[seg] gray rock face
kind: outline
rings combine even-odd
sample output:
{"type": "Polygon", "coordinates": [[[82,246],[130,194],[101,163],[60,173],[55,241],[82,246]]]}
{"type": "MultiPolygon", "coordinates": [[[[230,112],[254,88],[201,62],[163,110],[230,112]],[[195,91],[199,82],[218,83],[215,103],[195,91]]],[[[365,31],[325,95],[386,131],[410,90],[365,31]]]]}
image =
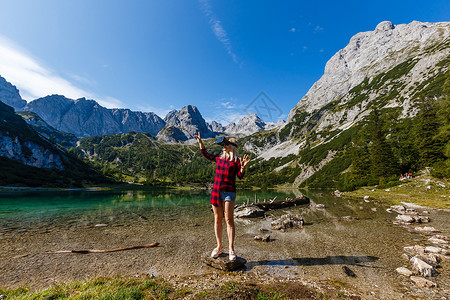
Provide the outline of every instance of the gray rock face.
{"type": "Polygon", "coordinates": [[[62,155],[62,151],[54,146],[49,142],[40,137],[22,118],[15,113],[13,108],[0,102],[0,156],[15,160],[26,165],[42,168],[52,168],[60,170],[64,170],[62,155]]]}
{"type": "Polygon", "coordinates": [[[254,133],[265,129],[266,125],[266,123],[259,118],[256,114],[251,114],[247,116],[246,116],[239,120],[237,124],[233,123],[228,124],[225,128],[225,133],[231,135],[249,135],[254,133]]]}
{"type": "Polygon", "coordinates": [[[60,170],[64,169],[61,155],[31,141],[22,141],[17,137],[10,136],[0,131],[0,156],[19,161],[24,164],[35,167],[42,168],[52,168],[60,170]]]}
{"type": "Polygon", "coordinates": [[[225,131],[225,127],[221,126],[223,125],[215,121],[212,121],[211,124],[207,123],[207,126],[210,131],[216,133],[223,133],[225,131]]]}
{"type": "Polygon", "coordinates": [[[75,134],[76,136],[83,137],[99,135],[105,135],[121,133],[126,133],[131,131],[140,132],[146,132],[155,135],[163,128],[165,124],[163,120],[153,113],[133,112],[127,109],[108,109],[99,105],[96,101],[83,98],[72,100],[60,95],[51,95],[32,101],[26,105],[25,110],[34,112],[49,124],[58,130],[75,134]]]}
{"type": "Polygon", "coordinates": [[[244,267],[247,261],[243,258],[239,257],[236,258],[236,260],[230,261],[227,253],[222,253],[219,257],[215,258],[211,258],[211,252],[205,252],[201,257],[202,262],[203,262],[208,265],[221,270],[227,271],[231,271],[240,269],[244,267]]]}
{"type": "Polygon", "coordinates": [[[202,116],[196,106],[188,105],[179,110],[174,110],[168,113],[164,119],[165,127],[158,133],[157,137],[159,139],[171,142],[175,141],[193,139],[195,134],[196,135],[199,131],[202,138],[207,138],[214,137],[216,134],[209,129],[207,124],[202,116]]]}
{"type": "Polygon", "coordinates": [[[0,101],[12,107],[17,111],[22,110],[25,106],[27,102],[21,98],[21,97],[18,90],[15,86],[8,82],[1,75],[0,78],[0,101]]]}

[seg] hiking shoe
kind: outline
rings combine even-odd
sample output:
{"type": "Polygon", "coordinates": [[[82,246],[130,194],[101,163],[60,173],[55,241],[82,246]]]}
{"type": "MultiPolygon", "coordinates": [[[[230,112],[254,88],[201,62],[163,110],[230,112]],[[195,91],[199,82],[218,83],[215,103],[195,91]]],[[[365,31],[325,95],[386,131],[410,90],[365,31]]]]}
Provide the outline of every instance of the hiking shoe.
{"type": "Polygon", "coordinates": [[[216,248],[212,251],[211,256],[212,258],[216,258],[218,257],[222,254],[222,250],[219,250],[219,248],[216,248]]]}
{"type": "Polygon", "coordinates": [[[229,256],[229,260],[232,261],[236,260],[237,257],[235,252],[234,251],[230,251],[229,256]]]}

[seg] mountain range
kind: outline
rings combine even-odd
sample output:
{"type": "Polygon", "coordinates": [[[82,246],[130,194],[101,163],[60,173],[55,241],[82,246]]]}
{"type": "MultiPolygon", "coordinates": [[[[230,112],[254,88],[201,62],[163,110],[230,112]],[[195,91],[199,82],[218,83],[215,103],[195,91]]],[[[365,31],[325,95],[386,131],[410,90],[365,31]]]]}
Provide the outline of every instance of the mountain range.
{"type": "Polygon", "coordinates": [[[102,106],[95,101],[82,98],[73,100],[61,95],[51,95],[28,102],[22,99],[17,88],[0,76],[0,101],[11,106],[17,111],[28,111],[36,114],[49,125],[55,129],[64,132],[73,134],[79,137],[83,137],[133,132],[149,133],[166,142],[176,142],[190,140],[198,131],[205,138],[226,134],[239,135],[246,135],[269,128],[282,125],[282,122],[276,124],[263,122],[256,114],[243,117],[237,124],[231,123],[225,126],[215,121],[207,123],[196,107],[192,105],[188,105],[179,110],[172,110],[162,120],[156,113],[133,111],[126,109],[109,109],[102,106]]]}
{"type": "Polygon", "coordinates": [[[198,149],[187,143],[174,147],[165,146],[181,141],[190,141],[198,131],[205,138],[225,134],[239,136],[239,151],[252,154],[252,162],[243,184],[250,186],[276,186],[323,188],[336,187],[351,188],[358,185],[383,183],[396,178],[398,174],[431,166],[439,176],[450,176],[450,22],[433,23],[415,22],[397,25],[385,20],[372,31],[358,33],[350,39],[349,44],[338,52],[327,62],[323,75],[291,110],[286,122],[275,124],[265,123],[256,115],[246,116],[237,123],[224,126],[217,122],[206,123],[196,107],[191,105],[169,112],[163,120],[151,113],[134,112],[123,109],[106,109],[93,100],[80,99],[72,100],[56,94],[24,103],[15,87],[0,78],[0,100],[18,109],[34,112],[54,129],[72,133],[80,137],[116,133],[111,136],[82,138],[75,151],[111,173],[118,172],[134,178],[145,178],[149,183],[162,178],[166,181],[192,180],[205,177],[207,165],[200,164],[198,149]],[[150,133],[158,138],[140,134],[136,132],[150,133]],[[150,148],[148,155],[137,155],[150,148]],[[180,162],[175,166],[169,166],[175,159],[180,162]]]}

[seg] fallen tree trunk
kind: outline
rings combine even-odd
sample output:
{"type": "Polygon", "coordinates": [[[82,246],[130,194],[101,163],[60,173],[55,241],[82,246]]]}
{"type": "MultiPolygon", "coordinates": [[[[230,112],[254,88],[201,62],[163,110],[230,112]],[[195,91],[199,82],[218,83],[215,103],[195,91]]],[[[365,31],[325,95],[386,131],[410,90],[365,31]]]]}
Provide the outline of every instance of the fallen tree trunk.
{"type": "Polygon", "coordinates": [[[305,196],[301,196],[296,198],[281,201],[273,202],[265,202],[253,203],[252,205],[256,206],[264,210],[278,209],[283,208],[290,207],[298,205],[308,204],[310,203],[310,199],[305,196]]]}
{"type": "Polygon", "coordinates": [[[104,253],[120,251],[136,249],[145,248],[155,247],[159,245],[159,244],[160,243],[156,242],[151,244],[145,245],[141,245],[129,247],[120,248],[107,250],[95,250],[91,249],[81,250],[66,250],[50,252],[44,252],[47,253],[51,254],[68,253],[77,253],[81,254],[94,253],[104,253]]]}

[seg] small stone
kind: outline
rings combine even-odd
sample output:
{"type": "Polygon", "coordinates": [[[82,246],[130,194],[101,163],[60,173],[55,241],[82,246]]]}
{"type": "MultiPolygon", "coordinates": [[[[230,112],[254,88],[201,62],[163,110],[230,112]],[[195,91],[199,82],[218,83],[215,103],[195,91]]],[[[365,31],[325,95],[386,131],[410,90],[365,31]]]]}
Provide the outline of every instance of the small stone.
{"type": "Polygon", "coordinates": [[[414,245],[416,246],[411,246],[405,247],[403,248],[405,252],[407,252],[414,255],[419,254],[424,254],[425,252],[425,248],[419,245],[414,245]]]}
{"type": "Polygon", "coordinates": [[[389,189],[384,190],[387,192],[388,192],[392,191],[389,189]]]}
{"type": "Polygon", "coordinates": [[[428,277],[435,276],[437,275],[437,271],[434,268],[434,267],[425,262],[418,257],[416,256],[410,259],[410,263],[411,263],[414,270],[420,275],[422,275],[428,277]]]}
{"type": "Polygon", "coordinates": [[[446,240],[437,238],[437,237],[434,236],[428,239],[431,243],[442,245],[440,244],[447,244],[448,242],[446,240]]]}
{"type": "Polygon", "coordinates": [[[412,216],[406,215],[398,215],[396,218],[397,221],[404,223],[414,223],[415,221],[415,220],[412,216]]]}
{"type": "Polygon", "coordinates": [[[408,269],[404,267],[400,267],[395,270],[400,274],[408,277],[412,275],[414,273],[408,269]]]}
{"type": "Polygon", "coordinates": [[[446,241],[450,241],[450,238],[446,237],[448,236],[440,235],[435,235],[434,237],[438,239],[441,239],[446,241]]]}
{"type": "Polygon", "coordinates": [[[325,205],[323,204],[318,204],[317,203],[316,208],[320,209],[324,209],[325,207],[325,205]]]}
{"type": "Polygon", "coordinates": [[[413,217],[415,221],[415,222],[420,223],[429,223],[431,221],[429,217],[425,216],[421,216],[417,215],[415,216],[413,216],[413,217]]]}
{"type": "Polygon", "coordinates": [[[264,235],[258,235],[254,236],[254,239],[258,241],[267,242],[271,241],[270,240],[270,235],[268,234],[264,235]]]}
{"type": "Polygon", "coordinates": [[[439,230],[433,227],[427,226],[423,227],[415,227],[415,231],[423,232],[425,233],[429,233],[440,232],[439,230]]]}
{"type": "Polygon", "coordinates": [[[394,205],[396,206],[391,206],[390,209],[398,213],[399,213],[403,214],[406,210],[406,207],[402,205],[394,205]]]}
{"type": "Polygon", "coordinates": [[[425,287],[437,287],[437,284],[431,281],[421,277],[415,276],[411,276],[410,278],[417,286],[422,288],[425,287]]]}
{"type": "Polygon", "coordinates": [[[430,214],[429,211],[422,211],[422,214],[430,214]]]}
{"type": "Polygon", "coordinates": [[[109,225],[105,224],[96,224],[95,227],[106,227],[109,225]]]}
{"type": "Polygon", "coordinates": [[[343,216],[345,217],[340,217],[339,220],[345,221],[349,221],[358,220],[358,218],[350,216],[343,216]]]}
{"type": "Polygon", "coordinates": [[[416,257],[420,259],[425,262],[434,267],[438,267],[440,262],[441,262],[441,258],[439,256],[430,253],[430,254],[417,255],[416,257]]]}
{"type": "Polygon", "coordinates": [[[377,210],[377,208],[371,208],[372,211],[376,212],[377,210]]]}
{"type": "Polygon", "coordinates": [[[445,249],[438,247],[432,246],[429,246],[425,247],[425,252],[428,253],[433,253],[438,254],[442,253],[445,249]]]}
{"type": "Polygon", "coordinates": [[[370,196],[366,196],[368,195],[364,196],[364,201],[369,202],[370,196]]]}

